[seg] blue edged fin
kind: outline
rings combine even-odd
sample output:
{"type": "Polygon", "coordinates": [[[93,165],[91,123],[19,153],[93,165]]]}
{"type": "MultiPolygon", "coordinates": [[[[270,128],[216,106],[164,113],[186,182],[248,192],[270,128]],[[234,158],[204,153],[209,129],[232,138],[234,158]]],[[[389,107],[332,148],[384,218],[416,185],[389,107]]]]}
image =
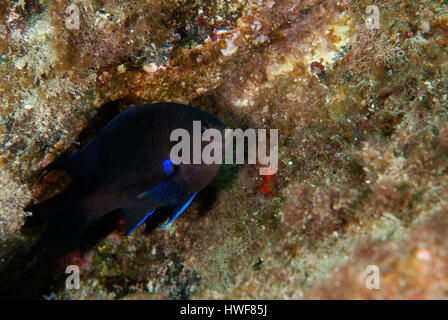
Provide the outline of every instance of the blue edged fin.
{"type": "Polygon", "coordinates": [[[137,194],[137,198],[141,200],[145,200],[151,203],[161,205],[166,205],[172,201],[172,199],[177,199],[181,188],[179,184],[174,181],[170,180],[166,180],[149,190],[138,195],[137,194]]]}
{"type": "Polygon", "coordinates": [[[188,201],[188,202],[183,205],[183,206],[169,222],[165,224],[162,228],[162,230],[177,218],[190,204],[193,200],[197,193],[197,191],[188,201]]]}
{"type": "Polygon", "coordinates": [[[125,235],[129,235],[136,230],[136,228],[140,226],[147,218],[149,216],[154,213],[156,209],[154,209],[148,213],[149,209],[135,208],[125,208],[127,209],[122,209],[126,222],[127,230],[131,230],[125,235]]]}

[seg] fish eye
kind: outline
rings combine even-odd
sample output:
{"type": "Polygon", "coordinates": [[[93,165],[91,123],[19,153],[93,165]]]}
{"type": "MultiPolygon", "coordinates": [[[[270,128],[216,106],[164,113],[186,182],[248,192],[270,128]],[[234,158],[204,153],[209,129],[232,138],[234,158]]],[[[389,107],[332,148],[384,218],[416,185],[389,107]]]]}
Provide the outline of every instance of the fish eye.
{"type": "Polygon", "coordinates": [[[176,170],[177,166],[172,161],[170,157],[169,159],[165,160],[163,160],[163,164],[164,170],[167,175],[170,175],[176,170]]]}
{"type": "Polygon", "coordinates": [[[208,124],[203,124],[201,128],[201,133],[204,133],[208,128],[209,130],[209,128],[208,124]]]}

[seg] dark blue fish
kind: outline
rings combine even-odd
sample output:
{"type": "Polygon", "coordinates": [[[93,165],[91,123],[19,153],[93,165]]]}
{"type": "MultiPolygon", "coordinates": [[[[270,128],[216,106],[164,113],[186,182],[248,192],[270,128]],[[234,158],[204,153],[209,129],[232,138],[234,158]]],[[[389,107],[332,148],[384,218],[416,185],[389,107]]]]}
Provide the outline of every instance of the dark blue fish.
{"type": "MultiPolygon", "coordinates": [[[[48,166],[47,171],[58,169],[67,171],[76,181],[68,190],[32,208],[33,214],[27,225],[48,224],[43,237],[52,241],[49,251],[53,255],[63,255],[72,249],[85,231],[100,218],[107,213],[120,208],[126,220],[128,235],[132,232],[160,207],[170,206],[175,207],[176,214],[169,224],[185,210],[199,191],[209,184],[219,169],[220,164],[183,164],[175,165],[170,158],[170,150],[177,142],[170,141],[170,135],[173,130],[179,128],[186,129],[192,137],[193,121],[201,121],[202,131],[211,128],[220,130],[223,136],[225,125],[214,116],[191,106],[173,103],[158,103],[142,105],[132,108],[118,115],[102,130],[98,136],[81,150],[58,160],[48,166]]],[[[208,142],[202,142],[203,148],[208,142]]]]}

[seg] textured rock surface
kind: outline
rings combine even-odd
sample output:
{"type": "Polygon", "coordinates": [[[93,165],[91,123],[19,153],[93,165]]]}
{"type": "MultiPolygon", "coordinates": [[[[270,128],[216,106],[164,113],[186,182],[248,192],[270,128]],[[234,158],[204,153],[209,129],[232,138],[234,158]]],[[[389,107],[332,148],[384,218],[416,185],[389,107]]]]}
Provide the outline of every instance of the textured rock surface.
{"type": "Polygon", "coordinates": [[[126,238],[114,232],[86,256],[70,260],[83,266],[81,290],[68,290],[56,285],[43,296],[61,298],[150,298],[446,298],[447,270],[446,232],[448,145],[447,83],[448,60],[448,4],[444,1],[375,1],[380,11],[380,30],[366,29],[366,8],[372,2],[343,0],[267,1],[139,1],[5,1],[0,5],[0,98],[0,169],[0,218],[2,271],[19,268],[32,259],[25,254],[32,237],[21,234],[25,204],[49,191],[35,184],[40,168],[68,149],[76,149],[117,112],[142,102],[171,101],[188,103],[215,114],[233,128],[279,128],[279,172],[269,180],[257,175],[258,166],[228,166],[179,219],[164,231],[153,225],[126,238]],[[381,289],[373,291],[364,288],[365,267],[374,264],[381,270],[381,289]],[[80,10],[80,30],[66,29],[66,7],[74,3],[80,10]]]}

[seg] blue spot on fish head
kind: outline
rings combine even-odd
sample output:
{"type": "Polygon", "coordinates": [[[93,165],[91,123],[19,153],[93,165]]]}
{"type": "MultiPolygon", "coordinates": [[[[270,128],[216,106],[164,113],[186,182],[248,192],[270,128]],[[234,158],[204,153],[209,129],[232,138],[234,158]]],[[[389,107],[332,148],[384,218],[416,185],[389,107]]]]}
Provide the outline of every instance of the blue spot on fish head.
{"type": "Polygon", "coordinates": [[[164,170],[167,175],[171,175],[174,171],[174,165],[170,157],[169,159],[165,160],[163,160],[163,164],[164,170]]]}

